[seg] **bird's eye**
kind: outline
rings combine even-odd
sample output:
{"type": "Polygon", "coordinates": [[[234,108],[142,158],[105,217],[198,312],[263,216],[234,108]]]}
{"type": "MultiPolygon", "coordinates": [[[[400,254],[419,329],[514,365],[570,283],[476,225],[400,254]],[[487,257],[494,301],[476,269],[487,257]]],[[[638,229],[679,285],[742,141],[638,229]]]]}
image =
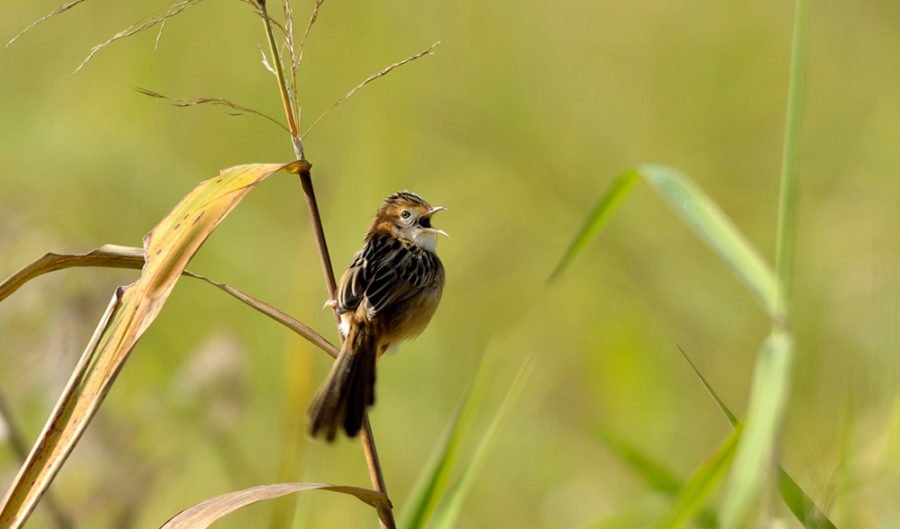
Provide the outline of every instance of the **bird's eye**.
{"type": "Polygon", "coordinates": [[[411,215],[411,212],[408,210],[402,210],[401,214],[400,215],[402,219],[409,219],[411,215]]]}

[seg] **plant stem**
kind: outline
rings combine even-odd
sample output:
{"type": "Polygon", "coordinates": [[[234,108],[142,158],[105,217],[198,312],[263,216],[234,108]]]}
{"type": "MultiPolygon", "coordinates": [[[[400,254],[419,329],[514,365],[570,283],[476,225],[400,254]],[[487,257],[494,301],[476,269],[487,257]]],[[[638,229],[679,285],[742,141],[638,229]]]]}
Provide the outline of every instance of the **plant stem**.
{"type": "MultiPolygon", "coordinates": [[[[370,422],[367,413],[364,419],[363,428],[360,435],[360,439],[363,447],[373,489],[384,494],[385,498],[389,498],[381,467],[373,434],[370,422]]],[[[390,503],[386,505],[380,503],[377,507],[380,524],[383,529],[395,529],[396,525],[390,503]]]]}
{"type": "Polygon", "coordinates": [[[808,20],[808,0],[797,0],[795,6],[793,34],[782,162],[776,248],[776,274],[781,290],[780,298],[782,303],[775,326],[787,330],[789,315],[789,295],[792,285],[792,270],[795,229],[797,162],[798,141],[805,81],[804,77],[806,58],[806,32],[808,20]]]}
{"type": "MultiPolygon", "coordinates": [[[[306,199],[307,207],[311,223],[314,229],[319,251],[320,259],[327,288],[330,299],[336,299],[336,282],[328,251],[320,216],[308,168],[300,172],[300,177],[306,199]]],[[[389,498],[386,487],[374,437],[368,417],[366,415],[360,437],[373,489],[383,494],[389,498]]],[[[396,525],[390,506],[378,505],[378,511],[379,519],[382,529],[395,529],[396,525]]],[[[339,323],[339,318],[335,310],[335,321],[339,323]]],[[[339,339],[343,342],[343,337],[338,330],[339,339]]]]}
{"type": "Polygon", "coordinates": [[[284,77],[283,70],[272,26],[266,8],[265,0],[258,0],[258,4],[261,12],[268,43],[273,62],[273,66],[277,80],[278,86],[289,128],[292,142],[297,159],[301,160],[305,159],[302,144],[300,137],[301,137],[294,110],[284,77]]]}
{"type": "MultiPolygon", "coordinates": [[[[308,165],[300,171],[299,175],[305,198],[309,217],[315,236],[329,299],[336,299],[336,282],[308,165]]],[[[288,93],[271,23],[267,14],[264,0],[257,0],[262,13],[264,25],[275,70],[282,102],[289,126],[293,148],[298,160],[305,160],[301,136],[295,117],[295,111],[288,93]]],[[[387,491],[370,422],[366,415],[360,437],[373,489],[388,497],[387,491]]],[[[377,507],[380,525],[384,529],[395,529],[396,525],[389,501],[387,505],[381,504],[377,507]]],[[[335,310],[335,321],[339,323],[339,318],[335,310]]],[[[338,330],[339,339],[344,340],[338,330]]]]}
{"type": "MultiPolygon", "coordinates": [[[[336,299],[337,293],[336,281],[324,232],[309,169],[301,170],[299,175],[307,206],[308,213],[313,229],[320,257],[320,262],[324,276],[329,299],[336,299]]],[[[339,317],[335,311],[334,315],[336,322],[339,322],[339,317]]]]}

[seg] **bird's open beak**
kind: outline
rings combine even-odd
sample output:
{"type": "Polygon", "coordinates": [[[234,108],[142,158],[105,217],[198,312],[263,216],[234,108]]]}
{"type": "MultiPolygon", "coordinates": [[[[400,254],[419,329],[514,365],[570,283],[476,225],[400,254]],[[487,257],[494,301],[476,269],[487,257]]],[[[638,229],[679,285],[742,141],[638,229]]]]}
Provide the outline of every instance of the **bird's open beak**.
{"type": "MultiPolygon", "coordinates": [[[[450,237],[447,233],[440,229],[429,226],[429,227],[422,228],[424,232],[432,233],[446,237],[450,237]]],[[[426,219],[430,219],[432,215],[440,211],[448,209],[442,206],[434,206],[421,218],[426,219]]]]}

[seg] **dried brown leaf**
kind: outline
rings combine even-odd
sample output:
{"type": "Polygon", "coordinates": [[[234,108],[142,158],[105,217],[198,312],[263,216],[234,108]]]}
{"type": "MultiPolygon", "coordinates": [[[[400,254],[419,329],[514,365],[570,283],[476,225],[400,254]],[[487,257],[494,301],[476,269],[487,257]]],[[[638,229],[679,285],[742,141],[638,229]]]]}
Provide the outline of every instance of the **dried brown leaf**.
{"type": "Polygon", "coordinates": [[[390,505],[384,494],[372,490],[348,486],[333,485],[322,483],[280,483],[269,485],[259,486],[228,493],[205,500],[183,511],[164,524],[160,529],[204,529],[221,518],[235,511],[252,504],[281,497],[289,494],[313,490],[322,490],[350,495],[376,508],[380,505],[390,505]]]}
{"type": "Polygon", "coordinates": [[[82,254],[66,254],[48,253],[20,270],[0,285],[0,302],[5,299],[30,280],[46,273],[72,267],[99,267],[141,269],[144,263],[143,249],[109,244],[102,246],[90,252],[82,254]]]}
{"type": "Polygon", "coordinates": [[[257,164],[238,166],[223,170],[218,177],[202,182],[183,199],[144,239],[146,262],[139,279],[126,287],[119,287],[39,438],[0,505],[0,528],[17,529],[23,525],[74,447],[101,403],[135,344],[160,312],[175,283],[192,257],[218,225],[251,189],[273,173],[286,168],[293,171],[308,169],[306,162],[296,162],[289,167],[284,164],[257,164]]]}
{"type": "Polygon", "coordinates": [[[226,284],[220,283],[201,275],[186,271],[186,275],[202,280],[214,286],[227,293],[292,330],[323,350],[331,356],[336,358],[338,351],[337,347],[310,327],[280,310],[270,305],[244,293],[226,284]]]}
{"type": "MultiPolygon", "coordinates": [[[[108,244],[87,253],[77,254],[65,254],[49,253],[23,268],[0,285],[0,302],[8,297],[27,282],[46,273],[72,267],[96,267],[140,269],[145,265],[143,248],[112,245],[108,244]]],[[[333,357],[337,354],[337,347],[310,327],[273,306],[266,303],[233,287],[184,269],[183,274],[203,281],[225,292],[300,335],[319,347],[333,357]]]]}

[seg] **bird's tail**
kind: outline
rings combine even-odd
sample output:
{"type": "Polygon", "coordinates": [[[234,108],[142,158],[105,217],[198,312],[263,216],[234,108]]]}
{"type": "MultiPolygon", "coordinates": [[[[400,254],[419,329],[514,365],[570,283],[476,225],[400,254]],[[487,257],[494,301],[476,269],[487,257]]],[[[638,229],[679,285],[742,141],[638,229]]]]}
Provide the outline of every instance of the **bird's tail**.
{"type": "Polygon", "coordinates": [[[328,376],[316,395],[308,411],[309,429],[311,437],[324,436],[327,441],[332,442],[335,438],[338,430],[342,427],[349,437],[353,437],[359,432],[368,407],[374,404],[375,396],[374,389],[376,377],[377,344],[370,326],[363,324],[352,325],[349,334],[328,376]]]}

